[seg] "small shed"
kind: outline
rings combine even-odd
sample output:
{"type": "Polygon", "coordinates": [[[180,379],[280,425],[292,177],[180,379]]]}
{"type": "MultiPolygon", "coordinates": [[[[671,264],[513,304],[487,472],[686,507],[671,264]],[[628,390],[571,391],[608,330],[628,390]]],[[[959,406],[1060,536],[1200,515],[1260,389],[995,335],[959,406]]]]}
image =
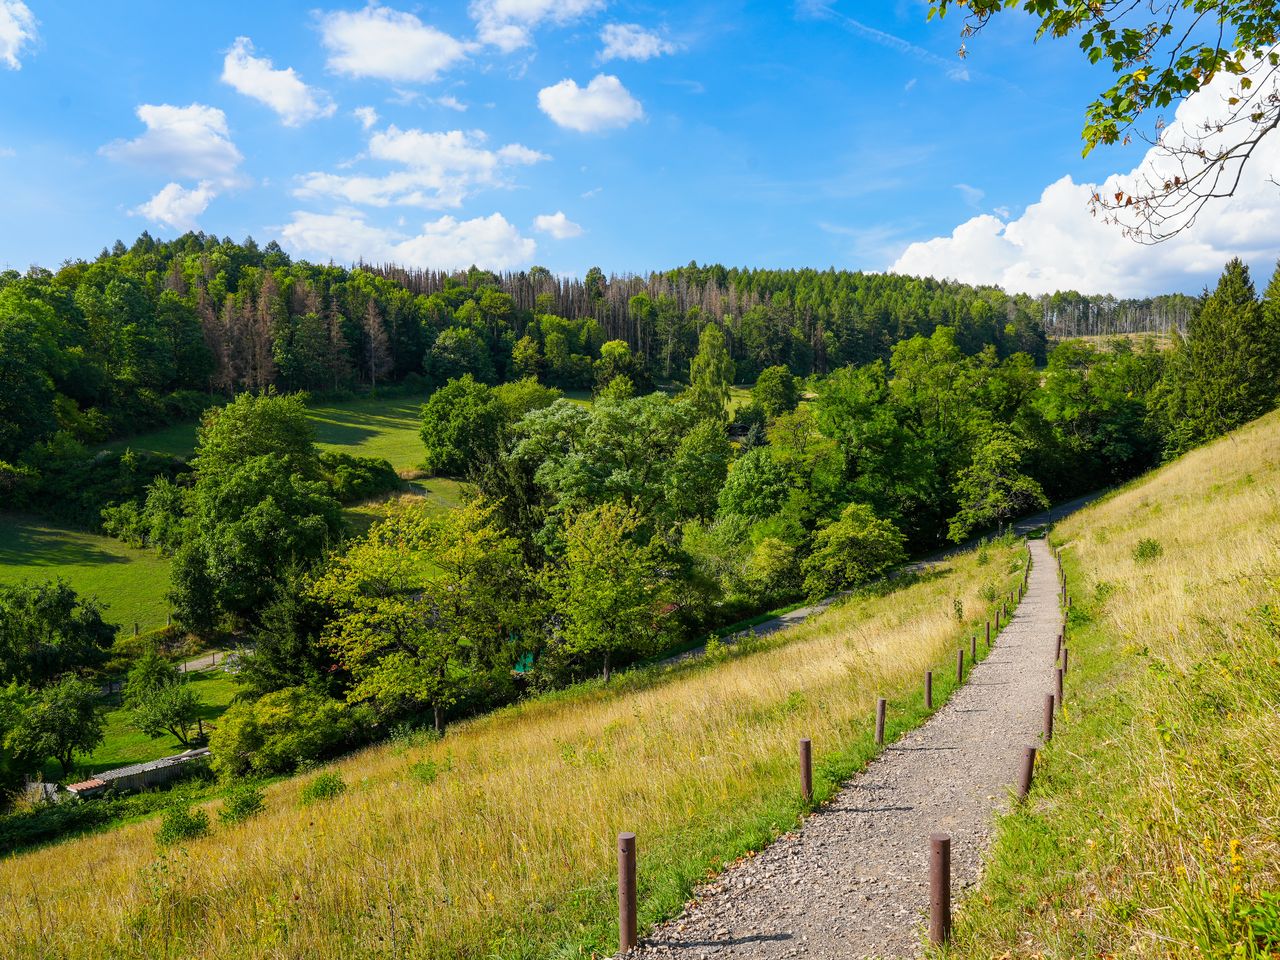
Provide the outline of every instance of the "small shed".
{"type": "Polygon", "coordinates": [[[108,790],[121,791],[130,791],[163,785],[187,770],[192,764],[210,756],[209,748],[198,748],[180,754],[102,772],[87,780],[66,786],[67,791],[79,797],[93,797],[108,790]]]}

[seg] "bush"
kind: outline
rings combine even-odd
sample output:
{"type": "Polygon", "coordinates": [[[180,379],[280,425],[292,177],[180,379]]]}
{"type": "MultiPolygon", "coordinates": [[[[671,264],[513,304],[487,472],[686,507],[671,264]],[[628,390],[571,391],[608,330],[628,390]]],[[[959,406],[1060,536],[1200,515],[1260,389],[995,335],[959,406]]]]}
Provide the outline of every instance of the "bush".
{"type": "Polygon", "coordinates": [[[265,792],[255,784],[245,783],[230,790],[225,796],[222,807],[219,812],[219,819],[226,824],[236,824],[263,810],[265,805],[265,792]]]}
{"type": "Polygon", "coordinates": [[[1158,540],[1151,538],[1143,538],[1138,542],[1133,551],[1133,559],[1139,563],[1148,563],[1160,557],[1163,553],[1162,545],[1158,540]]]}
{"type": "Polygon", "coordinates": [[[319,458],[322,469],[328,478],[334,498],[343,503],[358,501],[401,489],[402,482],[391,464],[384,459],[358,456],[336,452],[322,452],[319,458]]]}
{"type": "Polygon", "coordinates": [[[207,812],[199,808],[193,809],[185,805],[176,805],[168,808],[162,816],[161,825],[156,838],[158,843],[166,845],[199,838],[207,835],[209,828],[209,818],[207,812]]]}
{"type": "Polygon", "coordinates": [[[339,773],[330,771],[319,775],[303,787],[301,799],[304,804],[309,804],[324,800],[335,798],[345,792],[347,786],[339,773]]]}
{"type": "Polygon", "coordinates": [[[213,770],[223,777],[291,772],[302,762],[325,756],[350,738],[354,728],[351,713],[341,704],[307,687],[292,687],[266,694],[256,701],[235,703],[224,713],[209,739],[213,770]]]}

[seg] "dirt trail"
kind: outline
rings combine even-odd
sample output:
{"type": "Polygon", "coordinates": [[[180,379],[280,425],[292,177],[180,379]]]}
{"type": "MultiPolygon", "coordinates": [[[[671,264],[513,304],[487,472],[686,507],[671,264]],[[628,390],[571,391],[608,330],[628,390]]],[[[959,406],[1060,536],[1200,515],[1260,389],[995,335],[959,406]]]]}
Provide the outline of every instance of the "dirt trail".
{"type": "Polygon", "coordinates": [[[1045,695],[1053,691],[1054,659],[1060,623],[1056,565],[1043,539],[1029,542],[1034,562],[1027,594],[986,660],[975,668],[968,682],[925,724],[893,744],[827,806],[757,856],[734,867],[702,889],[680,917],[654,931],[631,956],[647,958],[865,958],[918,957],[927,903],[928,834],[937,829],[951,834],[954,896],[976,880],[996,811],[1007,805],[1024,746],[1038,744],[1045,695]]]}

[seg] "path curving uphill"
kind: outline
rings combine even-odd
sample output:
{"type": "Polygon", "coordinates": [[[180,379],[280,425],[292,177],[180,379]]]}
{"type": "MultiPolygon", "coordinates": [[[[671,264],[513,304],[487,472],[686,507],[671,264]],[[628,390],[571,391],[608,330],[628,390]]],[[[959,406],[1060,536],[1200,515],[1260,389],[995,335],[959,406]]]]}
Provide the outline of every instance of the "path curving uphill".
{"type": "Polygon", "coordinates": [[[1061,625],[1056,562],[1044,540],[1030,541],[1033,563],[1027,594],[986,660],[974,668],[968,681],[929,721],[893,744],[797,830],[779,839],[759,854],[732,867],[703,889],[679,917],[659,927],[628,956],[638,958],[879,958],[919,956],[928,897],[928,835],[935,830],[950,833],[954,894],[958,897],[977,877],[996,811],[1007,806],[1025,746],[1039,743],[1045,695],[1054,691],[1056,641],[1061,625]]]}

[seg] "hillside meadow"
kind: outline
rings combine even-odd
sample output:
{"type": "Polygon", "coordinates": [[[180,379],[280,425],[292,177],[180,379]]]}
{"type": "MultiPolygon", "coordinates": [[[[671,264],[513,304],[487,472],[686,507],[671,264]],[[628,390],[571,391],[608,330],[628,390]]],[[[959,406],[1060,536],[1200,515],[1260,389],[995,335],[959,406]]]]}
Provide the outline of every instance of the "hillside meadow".
{"type": "Polygon", "coordinates": [[[1072,594],[1066,714],[1041,759],[1033,802],[1002,821],[985,879],[957,915],[957,939],[947,957],[1275,957],[1280,950],[1280,777],[1276,762],[1280,733],[1280,413],[1273,413],[1137,481],[1055,528],[1072,594]]]}
{"type": "Polygon", "coordinates": [[[723,652],[674,668],[649,668],[533,700],[451,729],[442,741],[411,734],[329,766],[348,786],[341,796],[303,806],[302,793],[313,773],[269,786],[265,813],[181,847],[159,848],[154,819],[0,861],[0,889],[7,890],[8,908],[0,913],[0,942],[22,957],[273,957],[430,956],[434,958],[531,958],[586,956],[612,951],[615,941],[614,837],[624,829],[639,834],[641,925],[678,912],[696,881],[795,825],[804,813],[796,775],[796,739],[809,735],[815,744],[815,792],[820,801],[872,756],[875,697],[890,697],[889,738],[924,719],[919,682],[925,669],[936,669],[939,704],[950,690],[953,652],[993,609],[994,598],[1014,588],[1025,564],[1025,547],[1011,543],[963,554],[918,579],[853,599],[819,618],[737,652],[723,652]]]}

